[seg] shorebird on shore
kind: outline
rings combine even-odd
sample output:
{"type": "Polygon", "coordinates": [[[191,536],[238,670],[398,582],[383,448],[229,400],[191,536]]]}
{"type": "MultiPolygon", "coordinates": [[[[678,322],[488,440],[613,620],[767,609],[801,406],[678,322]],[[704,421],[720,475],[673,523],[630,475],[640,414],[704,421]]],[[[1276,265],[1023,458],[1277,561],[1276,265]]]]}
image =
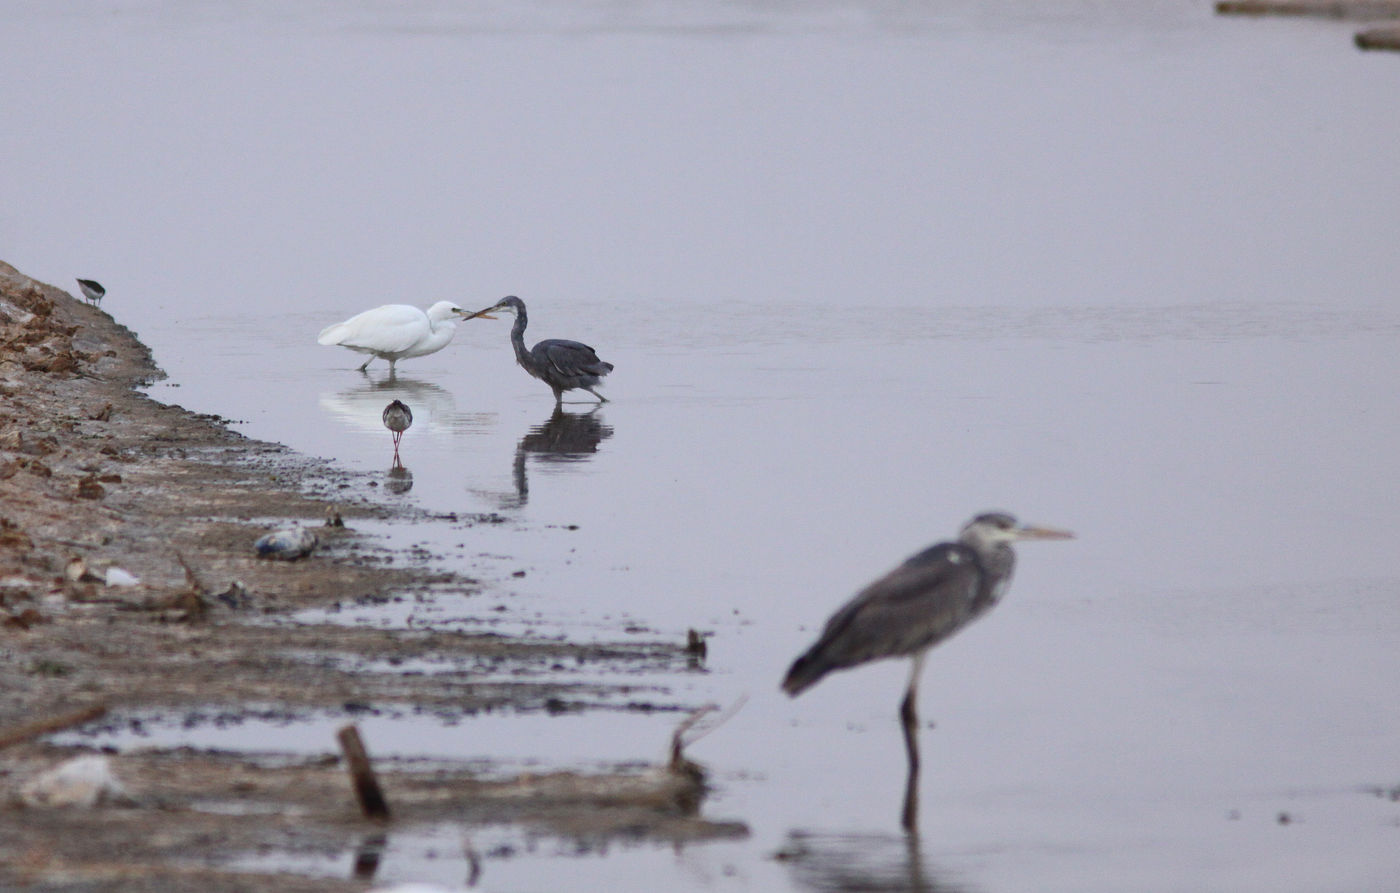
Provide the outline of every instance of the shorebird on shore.
{"type": "Polygon", "coordinates": [[[527,314],[524,302],[516,296],[506,296],[495,305],[464,317],[468,319],[479,317],[490,318],[488,314],[499,311],[515,313],[516,318],[510,336],[518,364],[530,375],[543,381],[550,386],[556,399],[556,405],[561,405],[564,391],[576,389],[586,390],[597,398],[600,403],[608,400],[594,389],[601,386],[603,378],[614,369],[613,364],[601,360],[592,347],[576,341],[560,339],[548,339],[539,342],[527,351],[523,339],[523,333],[527,325],[527,314]]]}
{"type": "Polygon", "coordinates": [[[101,284],[94,280],[78,278],[77,281],[83,294],[88,301],[94,305],[98,305],[105,295],[106,289],[101,284]]]}
{"type": "Polygon", "coordinates": [[[412,425],[413,417],[410,407],[397,399],[386,406],[382,414],[382,420],[385,427],[391,431],[394,448],[394,462],[399,462],[399,446],[404,432],[412,425]]]}
{"type": "Polygon", "coordinates": [[[911,672],[900,710],[909,767],[902,822],[907,831],[917,827],[917,782],[919,772],[917,694],[919,679],[928,651],[993,608],[1008,589],[1016,559],[1011,543],[1032,539],[1071,539],[1074,534],[1050,528],[1019,525],[1011,515],[995,512],[978,515],[964,526],[957,541],[932,545],[872,583],[831,616],[816,643],[793,663],[781,686],[791,696],[797,696],[831,672],[886,658],[911,657],[911,672]]]}
{"type": "Polygon", "coordinates": [[[317,335],[318,344],[341,346],[370,356],[357,370],[363,373],[375,357],[389,361],[391,376],[395,371],[395,364],[400,359],[430,355],[446,347],[454,335],[456,317],[472,318],[483,314],[469,314],[447,301],[440,301],[425,310],[410,305],[394,304],[381,306],[358,314],[343,322],[326,327],[317,335]]]}

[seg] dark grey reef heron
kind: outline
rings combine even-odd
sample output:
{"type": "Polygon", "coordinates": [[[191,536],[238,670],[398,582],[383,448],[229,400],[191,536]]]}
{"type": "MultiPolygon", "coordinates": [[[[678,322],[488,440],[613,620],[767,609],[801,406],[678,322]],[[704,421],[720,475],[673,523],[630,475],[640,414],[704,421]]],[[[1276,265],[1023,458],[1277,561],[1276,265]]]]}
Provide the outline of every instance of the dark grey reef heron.
{"type": "Polygon", "coordinates": [[[595,388],[601,386],[602,380],[614,368],[613,364],[601,360],[592,347],[576,341],[560,339],[542,340],[527,351],[522,337],[527,324],[527,314],[524,302],[516,296],[507,296],[491,307],[465,317],[467,319],[486,316],[494,312],[513,312],[516,317],[510,336],[518,364],[534,377],[544,381],[553,390],[557,405],[562,404],[563,392],[576,389],[586,390],[603,402],[608,402],[595,388]]]}
{"type": "Polygon", "coordinates": [[[94,280],[78,278],[77,281],[83,294],[88,301],[95,305],[99,304],[105,295],[106,290],[101,284],[94,280]]]}
{"type": "Polygon", "coordinates": [[[1068,531],[1018,524],[1013,516],[998,511],[978,515],[965,525],[956,541],[936,544],[918,553],[859,592],[830,618],[816,642],[791,665],[781,688],[794,698],[829,673],[885,658],[912,657],[911,673],[900,711],[909,766],[902,823],[908,831],[917,827],[917,779],[919,774],[917,688],[927,651],[987,612],[1003,598],[1011,580],[1016,558],[1010,544],[1021,540],[1074,538],[1068,531]]]}
{"type": "Polygon", "coordinates": [[[382,418],[384,426],[391,431],[394,448],[394,458],[397,462],[399,456],[399,446],[404,432],[412,425],[413,417],[410,407],[401,401],[396,399],[383,409],[382,418]]]}

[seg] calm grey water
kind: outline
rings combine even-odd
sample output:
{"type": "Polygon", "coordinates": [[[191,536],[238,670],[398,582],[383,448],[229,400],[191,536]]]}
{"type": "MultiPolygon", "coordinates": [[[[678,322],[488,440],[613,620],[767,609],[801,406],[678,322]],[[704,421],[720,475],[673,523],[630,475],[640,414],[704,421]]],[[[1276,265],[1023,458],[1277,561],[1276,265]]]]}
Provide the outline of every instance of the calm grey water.
{"type": "MultiPolygon", "coordinates": [[[[1399,869],[1400,806],[1371,790],[1400,783],[1400,650],[1400,478],[1395,474],[1400,282],[1399,59],[1354,53],[1343,25],[1215,19],[1204,2],[703,3],[3,3],[0,257],[58,285],[93,276],[109,287],[105,307],[150,343],[171,378],[156,397],[247,421],[239,430],[387,476],[392,448],[378,413],[397,396],[417,415],[402,448],[414,487],[398,497],[441,511],[503,513],[502,526],[385,528],[391,542],[422,544],[488,580],[516,629],[611,639],[629,624],[668,636],[710,630],[710,674],[662,681],[691,702],[750,700],[732,721],[693,748],[721,786],[705,812],[749,823],[749,841],[670,849],[642,847],[578,856],[560,843],[485,865],[487,890],[549,889],[563,876],[584,889],[771,890],[1382,890],[1399,869]],[[991,506],[1078,531],[1075,543],[1027,545],[1007,604],[934,654],[924,681],[923,838],[911,849],[896,832],[904,761],[894,713],[905,669],[893,664],[836,676],[795,702],[775,692],[781,673],[836,605],[873,576],[991,506]],[[313,343],[320,327],[385,301],[483,306],[510,292],[530,303],[533,337],[584,339],[616,365],[603,409],[552,420],[549,391],[513,366],[505,321],[471,321],[445,352],[361,377],[356,356],[313,343]]],[[[614,727],[604,714],[563,723],[491,720],[496,755],[558,763],[657,758],[672,717],[614,727]]],[[[395,835],[380,877],[462,883],[464,860],[422,857],[456,832],[423,828],[395,835]]],[[[411,729],[404,750],[457,757],[460,737],[411,729]]],[[[439,619],[471,625],[471,607],[451,605],[439,619]]],[[[350,873],[351,855],[306,870],[350,873]]]]}

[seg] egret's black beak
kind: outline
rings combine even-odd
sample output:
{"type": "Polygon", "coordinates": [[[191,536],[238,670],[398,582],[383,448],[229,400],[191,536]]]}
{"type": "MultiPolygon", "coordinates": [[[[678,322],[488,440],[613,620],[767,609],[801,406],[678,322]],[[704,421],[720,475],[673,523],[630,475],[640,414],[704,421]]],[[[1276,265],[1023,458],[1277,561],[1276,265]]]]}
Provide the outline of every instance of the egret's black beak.
{"type": "Polygon", "coordinates": [[[476,318],[495,319],[498,317],[490,315],[492,311],[499,309],[495,306],[492,306],[479,311],[469,313],[462,311],[464,320],[468,320],[476,318]]]}

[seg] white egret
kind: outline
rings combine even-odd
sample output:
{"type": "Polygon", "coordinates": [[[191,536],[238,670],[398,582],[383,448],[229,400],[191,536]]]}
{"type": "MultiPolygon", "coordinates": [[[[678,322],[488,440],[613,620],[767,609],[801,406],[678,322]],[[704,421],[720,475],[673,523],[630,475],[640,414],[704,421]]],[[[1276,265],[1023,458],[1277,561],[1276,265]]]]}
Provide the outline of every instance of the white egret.
{"type": "Polygon", "coordinates": [[[399,359],[423,356],[439,351],[451,341],[455,331],[455,317],[471,315],[447,301],[439,301],[425,311],[414,306],[398,304],[384,305],[358,314],[343,322],[326,327],[319,333],[317,340],[320,345],[337,345],[371,356],[358,369],[363,373],[375,357],[388,360],[392,374],[399,359]]]}

